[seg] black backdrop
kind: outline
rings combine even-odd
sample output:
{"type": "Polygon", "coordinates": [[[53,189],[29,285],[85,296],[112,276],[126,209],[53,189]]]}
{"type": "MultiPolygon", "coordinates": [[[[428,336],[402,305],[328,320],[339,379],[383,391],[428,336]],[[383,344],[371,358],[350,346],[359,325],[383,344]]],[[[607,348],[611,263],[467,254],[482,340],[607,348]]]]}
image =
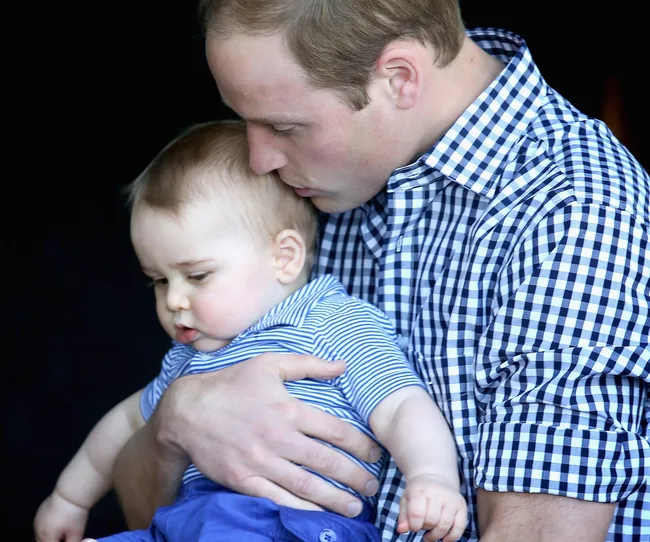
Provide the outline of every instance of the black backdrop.
{"type": "MultiPolygon", "coordinates": [[[[167,141],[188,124],[232,115],[222,107],[204,60],[202,38],[194,17],[194,2],[141,0],[53,8],[51,13],[35,6],[26,19],[39,24],[16,24],[18,44],[11,51],[13,74],[3,84],[15,92],[15,101],[5,100],[6,118],[13,121],[12,144],[5,144],[3,196],[3,266],[6,333],[2,431],[5,470],[2,540],[31,540],[31,520],[38,504],[50,492],[58,474],[100,416],[121,399],[145,384],[156,372],[169,342],[155,320],[151,291],[146,288],[130,246],[121,186],[129,182],[167,141]]],[[[634,29],[639,16],[629,12],[599,13],[587,1],[543,2],[538,12],[527,2],[464,0],[464,16],[468,26],[500,26],[520,33],[526,38],[547,80],[584,112],[600,117],[607,80],[619,82],[625,139],[648,168],[648,146],[640,131],[648,117],[640,98],[646,88],[641,70],[647,59],[634,29]]],[[[89,532],[100,537],[124,527],[113,495],[103,500],[91,513],[89,532]]]]}

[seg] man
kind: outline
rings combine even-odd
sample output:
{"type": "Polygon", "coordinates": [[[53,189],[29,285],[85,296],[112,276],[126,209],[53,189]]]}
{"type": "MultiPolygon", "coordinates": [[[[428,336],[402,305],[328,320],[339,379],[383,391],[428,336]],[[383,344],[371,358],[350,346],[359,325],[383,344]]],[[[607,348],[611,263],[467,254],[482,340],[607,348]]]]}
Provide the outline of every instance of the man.
{"type": "MultiPolygon", "coordinates": [[[[247,122],[251,166],[257,174],[272,170],[325,213],[317,272],[337,275],[351,292],[383,308],[401,334],[404,349],[453,428],[470,519],[463,541],[545,541],[648,540],[650,525],[648,482],[650,408],[649,277],[650,180],[647,173],[600,122],[584,117],[544,82],[522,39],[500,30],[465,32],[456,0],[311,0],[204,0],[200,5],[205,22],[207,59],[223,101],[247,122]]],[[[315,359],[264,356],[219,373],[181,378],[165,395],[150,423],[128,443],[118,461],[115,484],[131,528],[148,524],[155,507],[172,499],[189,458],[209,477],[240,492],[297,507],[324,507],[352,517],[360,512],[359,502],[297,466],[304,465],[368,494],[377,490],[377,483],[350,462],[310,437],[331,442],[368,461],[377,455],[369,441],[336,420],[290,399],[280,382],[304,377],[331,378],[344,369],[315,359]],[[239,389],[235,398],[225,389],[239,389]]],[[[381,479],[378,519],[386,540],[397,540],[395,525],[401,492],[400,475],[392,464],[381,479]]]]}

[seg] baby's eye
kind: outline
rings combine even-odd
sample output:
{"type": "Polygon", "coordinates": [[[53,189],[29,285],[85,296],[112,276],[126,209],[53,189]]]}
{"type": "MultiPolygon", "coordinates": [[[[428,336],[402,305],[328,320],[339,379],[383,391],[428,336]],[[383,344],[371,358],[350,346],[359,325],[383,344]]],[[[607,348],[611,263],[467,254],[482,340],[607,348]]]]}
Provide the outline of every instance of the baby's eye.
{"type": "Polygon", "coordinates": [[[159,288],[167,286],[168,282],[169,281],[165,278],[159,278],[155,279],[152,279],[149,283],[149,285],[154,287],[155,288],[159,288]]]}
{"type": "Polygon", "coordinates": [[[189,280],[190,280],[195,283],[199,284],[203,282],[208,278],[209,274],[210,273],[204,272],[202,273],[196,273],[189,275],[189,280]]]}

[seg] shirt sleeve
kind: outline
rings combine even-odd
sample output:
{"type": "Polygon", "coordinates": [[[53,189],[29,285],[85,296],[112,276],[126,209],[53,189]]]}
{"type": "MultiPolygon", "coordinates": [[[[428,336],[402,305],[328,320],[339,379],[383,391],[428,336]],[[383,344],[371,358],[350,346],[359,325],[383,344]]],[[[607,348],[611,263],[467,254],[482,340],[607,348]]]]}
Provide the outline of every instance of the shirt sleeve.
{"type": "Polygon", "coordinates": [[[478,433],[475,484],[487,490],[557,494],[585,500],[612,502],[623,499],[649,481],[650,437],[648,426],[650,353],[649,342],[650,270],[648,225],[640,223],[627,213],[600,205],[575,203],[543,220],[515,253],[500,278],[501,306],[493,307],[494,319],[482,339],[476,366],[477,399],[485,414],[478,433]]]}
{"type": "Polygon", "coordinates": [[[375,407],[386,397],[399,389],[409,386],[424,386],[399,347],[394,329],[385,314],[372,305],[352,298],[339,310],[339,314],[329,320],[328,326],[319,333],[316,342],[326,341],[333,351],[331,359],[343,359],[346,363],[346,371],[339,377],[333,380],[333,384],[340,388],[350,403],[367,423],[370,415],[375,407]]]}
{"type": "Polygon", "coordinates": [[[149,420],[165,390],[169,387],[174,380],[183,374],[184,369],[193,356],[193,351],[180,343],[175,343],[173,347],[164,356],[160,373],[146,386],[141,396],[140,405],[141,411],[145,421],[149,420]]]}

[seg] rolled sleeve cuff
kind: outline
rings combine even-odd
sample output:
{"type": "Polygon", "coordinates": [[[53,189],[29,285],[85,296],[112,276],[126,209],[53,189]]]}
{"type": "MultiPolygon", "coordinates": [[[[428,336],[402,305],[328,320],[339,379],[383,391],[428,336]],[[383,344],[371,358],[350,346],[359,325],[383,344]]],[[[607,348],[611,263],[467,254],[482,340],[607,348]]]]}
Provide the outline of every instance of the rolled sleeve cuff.
{"type": "Polygon", "coordinates": [[[587,430],[528,423],[484,423],[479,428],[479,444],[476,458],[475,485],[488,491],[540,493],[551,494],[598,502],[616,502],[626,498],[648,481],[650,465],[650,443],[642,437],[631,433],[595,430],[587,430]]]}

